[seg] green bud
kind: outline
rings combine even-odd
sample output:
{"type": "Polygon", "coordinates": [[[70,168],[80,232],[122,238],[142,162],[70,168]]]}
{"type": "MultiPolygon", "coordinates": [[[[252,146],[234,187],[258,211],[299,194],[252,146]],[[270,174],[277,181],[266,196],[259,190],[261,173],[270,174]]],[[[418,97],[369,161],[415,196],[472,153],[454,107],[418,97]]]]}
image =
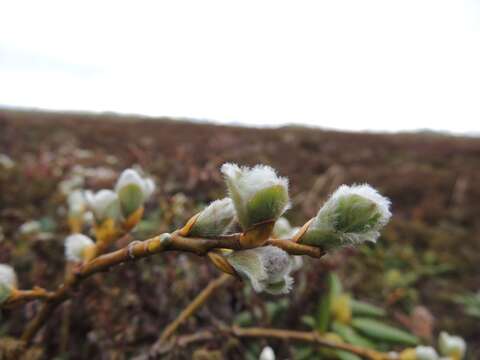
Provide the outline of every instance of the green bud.
{"type": "Polygon", "coordinates": [[[217,200],[213,202],[199,214],[195,222],[189,231],[188,235],[192,237],[212,237],[225,234],[231,226],[235,217],[235,211],[232,200],[229,198],[225,198],[221,200],[217,200]]]}
{"type": "Polygon", "coordinates": [[[6,284],[2,283],[0,283],[0,305],[4,303],[7,299],[8,300],[11,295],[12,291],[12,288],[6,284]]]}
{"type": "Polygon", "coordinates": [[[368,241],[375,242],[380,235],[379,230],[387,223],[391,216],[389,209],[390,201],[386,198],[382,196],[374,189],[368,185],[353,186],[351,187],[343,185],[333,194],[320,210],[309,226],[306,232],[300,237],[299,242],[305,244],[321,247],[326,250],[346,245],[358,244],[368,241]]]}
{"type": "Polygon", "coordinates": [[[270,167],[262,165],[258,165],[252,168],[243,167],[241,168],[234,164],[224,164],[221,170],[225,177],[230,196],[233,201],[239,223],[245,231],[260,223],[270,221],[276,221],[285,211],[289,206],[288,183],[288,179],[278,177],[275,171],[270,167]]]}
{"type": "Polygon", "coordinates": [[[143,178],[136,170],[130,169],[126,169],[121,174],[115,186],[115,190],[118,195],[120,202],[122,212],[125,218],[127,218],[141,207],[146,200],[151,196],[155,189],[155,184],[151,179],[143,178]]]}
{"type": "Polygon", "coordinates": [[[287,293],[290,291],[293,281],[290,275],[292,265],[289,255],[284,251],[279,248],[272,246],[266,246],[248,250],[236,251],[226,257],[227,260],[239,275],[250,281],[251,284],[255,291],[260,292],[265,291],[272,294],[278,294],[287,293]]]}

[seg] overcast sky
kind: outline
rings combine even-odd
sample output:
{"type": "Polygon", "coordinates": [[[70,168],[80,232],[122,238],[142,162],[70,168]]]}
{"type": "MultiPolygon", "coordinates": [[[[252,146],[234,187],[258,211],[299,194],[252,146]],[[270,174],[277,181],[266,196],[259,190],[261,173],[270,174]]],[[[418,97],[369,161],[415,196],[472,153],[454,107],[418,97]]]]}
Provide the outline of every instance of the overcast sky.
{"type": "Polygon", "coordinates": [[[461,132],[480,132],[480,0],[346,1],[263,1],[129,1],[12,1],[1,1],[0,34],[0,105],[66,110],[109,111],[214,120],[219,122],[264,125],[299,123],[349,130],[407,130],[423,128],[461,132]]]}

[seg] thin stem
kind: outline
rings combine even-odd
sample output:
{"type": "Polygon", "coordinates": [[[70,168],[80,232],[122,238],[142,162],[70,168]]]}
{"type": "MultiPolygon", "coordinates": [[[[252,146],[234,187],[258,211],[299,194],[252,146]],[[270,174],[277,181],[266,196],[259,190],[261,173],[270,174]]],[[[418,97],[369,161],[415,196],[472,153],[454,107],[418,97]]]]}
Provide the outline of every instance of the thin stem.
{"type": "MultiPolygon", "coordinates": [[[[193,238],[180,236],[177,232],[170,234],[163,234],[147,240],[141,241],[134,241],[124,248],[99,256],[84,264],[78,269],[72,272],[71,276],[50,296],[46,300],[46,302],[37,314],[27,325],[22,335],[21,339],[28,343],[30,343],[38,331],[52,314],[56,307],[72,296],[71,295],[72,291],[85,279],[99,272],[104,272],[117,265],[127,262],[136,261],[142,258],[166,251],[181,251],[194,253],[201,256],[205,255],[211,250],[219,248],[224,248],[236,250],[246,249],[239,242],[241,234],[236,234],[209,239],[205,238],[193,238]]],[[[275,240],[271,239],[266,243],[277,246],[294,255],[306,255],[316,257],[321,257],[324,253],[319,249],[305,245],[295,244],[287,240],[275,240]]]]}
{"type": "Polygon", "coordinates": [[[215,291],[221,287],[231,279],[234,277],[226,274],[222,274],[221,276],[214,280],[209,283],[207,287],[202,290],[189,304],[178,316],[178,317],[165,328],[156,344],[163,342],[173,335],[180,325],[197,311],[201,307],[203,306],[208,299],[212,296],[215,291]]]}
{"type": "Polygon", "coordinates": [[[12,291],[12,295],[2,304],[2,307],[11,308],[22,304],[26,302],[39,299],[42,300],[49,300],[55,294],[39,287],[35,287],[30,290],[20,290],[16,289],[12,291]]]}
{"type": "Polygon", "coordinates": [[[312,332],[288,330],[281,329],[253,327],[247,328],[233,326],[220,328],[218,332],[205,330],[197,332],[194,334],[182,335],[175,339],[175,345],[185,347],[194,343],[214,340],[219,338],[219,333],[227,336],[233,336],[239,338],[247,338],[256,339],[260,338],[275,339],[296,342],[311,343],[323,347],[350,352],[359,356],[365,359],[374,360],[393,360],[398,359],[397,353],[385,353],[345,343],[334,342],[327,339],[317,332],[312,332]]]}

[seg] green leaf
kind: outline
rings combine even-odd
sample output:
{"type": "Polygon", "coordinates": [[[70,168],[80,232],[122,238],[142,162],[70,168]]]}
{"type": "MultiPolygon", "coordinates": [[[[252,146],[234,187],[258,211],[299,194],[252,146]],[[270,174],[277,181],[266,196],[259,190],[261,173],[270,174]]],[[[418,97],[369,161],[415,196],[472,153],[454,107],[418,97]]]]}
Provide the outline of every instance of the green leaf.
{"type": "Polygon", "coordinates": [[[316,330],[320,332],[324,332],[327,331],[330,318],[330,297],[327,293],[326,295],[322,296],[319,303],[318,304],[316,320],[316,330]]]}
{"type": "Polygon", "coordinates": [[[368,303],[353,299],[352,298],[350,303],[353,315],[359,315],[372,316],[381,317],[386,315],[386,313],[384,309],[368,303]]]}
{"type": "Polygon", "coordinates": [[[316,327],[316,323],[315,318],[309,315],[305,315],[301,317],[301,322],[311,329],[315,329],[316,327]]]}
{"type": "Polygon", "coordinates": [[[342,323],[334,321],[332,324],[332,330],[342,338],[346,342],[353,345],[372,349],[376,347],[370,340],[360,335],[351,327],[342,323]]]}
{"type": "Polygon", "coordinates": [[[303,360],[312,359],[312,357],[315,353],[315,350],[311,347],[301,347],[303,348],[296,349],[295,352],[295,356],[294,358],[298,360],[303,360]]]}
{"type": "Polygon", "coordinates": [[[340,279],[336,273],[332,272],[330,272],[328,277],[329,293],[330,299],[333,299],[339,296],[340,296],[343,291],[343,287],[341,283],[340,279]]]}
{"type": "Polygon", "coordinates": [[[251,312],[247,311],[244,311],[239,313],[235,316],[233,321],[235,325],[242,326],[248,326],[252,324],[253,320],[253,318],[251,312]]]}
{"type": "Polygon", "coordinates": [[[356,318],[352,320],[352,324],[353,328],[365,335],[375,339],[389,342],[394,343],[409,345],[414,345],[418,344],[418,338],[415,336],[405,331],[396,328],[373,319],[365,318],[356,318]]]}
{"type": "Polygon", "coordinates": [[[339,360],[362,360],[358,355],[348,352],[349,351],[336,350],[335,353],[339,360]]]}

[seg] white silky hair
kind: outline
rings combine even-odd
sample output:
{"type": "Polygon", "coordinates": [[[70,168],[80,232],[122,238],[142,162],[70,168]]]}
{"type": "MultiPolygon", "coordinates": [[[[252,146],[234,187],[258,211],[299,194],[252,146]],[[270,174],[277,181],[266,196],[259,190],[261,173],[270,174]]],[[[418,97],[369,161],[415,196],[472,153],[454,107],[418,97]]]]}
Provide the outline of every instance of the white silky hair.
{"type": "Polygon", "coordinates": [[[73,234],[68,236],[65,240],[65,254],[66,258],[70,261],[74,261],[79,262],[83,261],[84,250],[88,247],[94,245],[94,243],[92,239],[85,235],[79,233],[77,234],[73,234]]]}
{"type": "Polygon", "coordinates": [[[85,198],[87,203],[89,207],[94,213],[97,218],[103,218],[107,209],[113,202],[118,201],[118,195],[112,190],[103,189],[95,193],[88,191],[85,192],[85,198]]]}
{"type": "Polygon", "coordinates": [[[116,193],[125,186],[132,184],[139,186],[144,196],[145,201],[151,196],[155,190],[155,184],[153,180],[149,178],[145,178],[140,175],[136,170],[130,168],[123,171],[117,181],[115,188],[116,193]]]}
{"type": "Polygon", "coordinates": [[[292,263],[290,257],[286,252],[279,248],[274,246],[265,246],[252,249],[237,251],[228,256],[227,260],[239,274],[246,278],[251,282],[252,286],[256,292],[266,291],[273,294],[288,293],[293,285],[293,279],[290,275],[292,268],[292,263]],[[278,289],[273,290],[270,286],[283,282],[283,286],[278,289]]]}
{"type": "Polygon", "coordinates": [[[9,287],[16,287],[17,285],[17,278],[14,268],[7,264],[0,264],[0,284],[6,285],[9,287]]]}
{"type": "Polygon", "coordinates": [[[416,360],[437,360],[440,358],[439,357],[436,351],[433,347],[427,346],[417,346],[415,349],[416,360]]]}
{"type": "Polygon", "coordinates": [[[340,236],[343,245],[354,244],[360,244],[367,241],[376,242],[380,234],[379,230],[388,223],[391,217],[390,207],[391,201],[382,195],[376,189],[367,184],[349,186],[345,185],[340,186],[329,198],[319,211],[311,225],[314,228],[329,230],[335,229],[336,221],[336,209],[340,200],[351,195],[356,195],[366,199],[374,203],[377,209],[380,214],[380,218],[372,228],[364,232],[349,232],[341,233],[340,236]]]}
{"type": "Polygon", "coordinates": [[[274,350],[269,346],[267,346],[263,348],[261,354],[260,352],[259,360],[275,360],[275,355],[274,350]]]}
{"type": "Polygon", "coordinates": [[[288,179],[284,177],[279,177],[276,172],[272,167],[265,165],[257,165],[252,168],[246,167],[240,167],[236,164],[230,163],[226,163],[222,165],[221,170],[225,177],[229,178],[236,186],[243,199],[247,201],[259,191],[272,186],[281,185],[288,193],[288,179]]]}
{"type": "Polygon", "coordinates": [[[230,226],[233,221],[235,217],[235,209],[233,203],[231,199],[227,197],[227,198],[216,200],[210,203],[205,209],[201,211],[199,217],[197,221],[203,221],[203,220],[211,222],[219,226],[226,221],[230,221],[230,226]]]}
{"type": "Polygon", "coordinates": [[[466,342],[461,336],[451,335],[444,331],[439,334],[439,348],[442,355],[447,356],[451,355],[454,353],[458,353],[462,359],[466,351],[466,342]]]}

